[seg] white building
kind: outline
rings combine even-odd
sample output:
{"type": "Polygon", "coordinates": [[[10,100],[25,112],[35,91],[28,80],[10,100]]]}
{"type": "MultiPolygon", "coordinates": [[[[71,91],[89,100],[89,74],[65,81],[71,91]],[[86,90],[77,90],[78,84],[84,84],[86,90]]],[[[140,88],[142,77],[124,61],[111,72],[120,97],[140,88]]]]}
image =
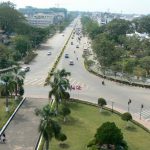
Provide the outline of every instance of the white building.
{"type": "Polygon", "coordinates": [[[49,14],[39,13],[32,16],[28,17],[27,18],[27,19],[29,23],[30,24],[34,26],[45,27],[50,26],[48,25],[53,24],[54,19],[55,15],[53,14],[49,14]]]}
{"type": "Polygon", "coordinates": [[[146,33],[142,33],[137,32],[130,34],[126,34],[127,38],[128,37],[136,36],[137,37],[141,40],[146,39],[150,39],[149,35],[146,33]]]}

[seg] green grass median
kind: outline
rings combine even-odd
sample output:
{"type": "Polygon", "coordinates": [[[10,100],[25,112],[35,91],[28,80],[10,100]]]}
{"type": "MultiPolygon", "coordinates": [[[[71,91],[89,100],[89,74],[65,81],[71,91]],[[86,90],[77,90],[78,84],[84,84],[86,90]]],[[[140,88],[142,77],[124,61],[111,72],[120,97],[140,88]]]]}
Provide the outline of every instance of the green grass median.
{"type": "Polygon", "coordinates": [[[68,118],[66,123],[62,122],[64,120],[59,118],[60,125],[62,126],[62,130],[67,136],[67,140],[63,143],[65,143],[63,148],[61,147],[60,146],[60,142],[59,142],[54,139],[50,142],[50,149],[55,150],[61,150],[65,149],[72,150],[84,150],[88,149],[86,147],[88,143],[94,136],[96,132],[96,129],[105,122],[109,121],[110,122],[115,122],[116,125],[120,128],[123,133],[125,141],[128,143],[129,149],[130,150],[148,150],[150,146],[150,134],[141,128],[133,124],[133,128],[132,130],[128,130],[124,127],[126,127],[126,122],[122,120],[121,119],[117,114],[113,114],[110,112],[105,110],[104,109],[102,113],[100,113],[98,108],[93,106],[88,105],[74,102],[71,102],[70,106],[71,110],[71,114],[68,118]]]}
{"type": "Polygon", "coordinates": [[[17,106],[18,106],[19,102],[20,101],[15,101],[14,98],[9,98],[9,112],[6,112],[5,109],[5,98],[0,98],[0,130],[7,121],[14,111],[17,106]]]}

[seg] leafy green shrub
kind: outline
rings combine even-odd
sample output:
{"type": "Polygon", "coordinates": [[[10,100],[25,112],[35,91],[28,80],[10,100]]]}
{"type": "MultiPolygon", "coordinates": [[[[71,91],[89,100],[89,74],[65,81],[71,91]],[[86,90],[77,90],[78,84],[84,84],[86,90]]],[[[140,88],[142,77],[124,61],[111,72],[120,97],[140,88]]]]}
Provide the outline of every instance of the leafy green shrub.
{"type": "Polygon", "coordinates": [[[105,99],[103,98],[98,98],[98,105],[100,108],[100,112],[102,110],[103,106],[107,105],[107,103],[105,99]]]}
{"type": "Polygon", "coordinates": [[[126,121],[128,121],[132,120],[132,115],[128,112],[124,113],[123,113],[121,118],[126,121]]]}

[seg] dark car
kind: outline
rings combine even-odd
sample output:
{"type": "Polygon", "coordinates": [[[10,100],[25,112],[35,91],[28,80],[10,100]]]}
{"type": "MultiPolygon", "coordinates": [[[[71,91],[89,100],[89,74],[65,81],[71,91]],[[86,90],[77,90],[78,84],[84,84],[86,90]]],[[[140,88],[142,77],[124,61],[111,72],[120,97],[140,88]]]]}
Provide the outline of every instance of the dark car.
{"type": "Polygon", "coordinates": [[[65,58],[69,58],[69,54],[65,54],[65,58]]]}
{"type": "Polygon", "coordinates": [[[79,48],[79,45],[76,45],[76,48],[79,48]]]}

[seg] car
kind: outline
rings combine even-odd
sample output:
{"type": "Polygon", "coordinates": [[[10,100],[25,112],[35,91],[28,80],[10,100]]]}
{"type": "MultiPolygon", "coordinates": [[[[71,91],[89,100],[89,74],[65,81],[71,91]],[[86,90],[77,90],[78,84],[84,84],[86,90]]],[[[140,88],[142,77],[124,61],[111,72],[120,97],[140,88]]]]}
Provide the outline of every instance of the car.
{"type": "Polygon", "coordinates": [[[22,72],[26,72],[30,71],[30,67],[26,66],[22,67],[21,70],[22,72]]]}
{"type": "Polygon", "coordinates": [[[76,48],[79,48],[79,45],[76,45],[76,48]]]}
{"type": "Polygon", "coordinates": [[[48,51],[47,55],[51,55],[51,51],[48,51]]]}
{"type": "Polygon", "coordinates": [[[69,65],[74,65],[74,64],[73,60],[70,60],[69,63],[69,65]]]}
{"type": "Polygon", "coordinates": [[[69,54],[65,54],[65,58],[69,58],[69,54]]]}

